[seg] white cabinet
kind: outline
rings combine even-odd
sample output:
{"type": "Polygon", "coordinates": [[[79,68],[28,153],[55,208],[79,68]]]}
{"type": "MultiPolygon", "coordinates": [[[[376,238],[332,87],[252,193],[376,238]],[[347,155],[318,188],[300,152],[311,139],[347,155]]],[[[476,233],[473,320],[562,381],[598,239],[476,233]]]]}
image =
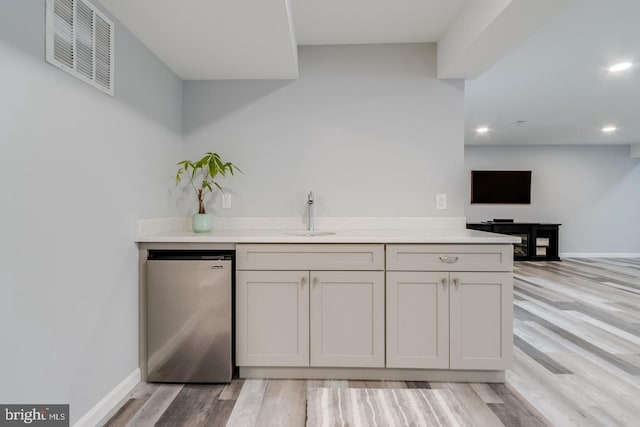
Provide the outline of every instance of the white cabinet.
{"type": "Polygon", "coordinates": [[[238,366],[252,368],[393,368],[433,370],[502,371],[512,366],[512,252],[509,245],[386,245],[386,289],[384,245],[356,244],[331,245],[319,244],[278,244],[252,245],[237,245],[238,260],[236,306],[236,357],[238,366]]]}
{"type": "Polygon", "coordinates": [[[238,270],[317,270],[334,271],[349,270],[353,271],[366,270],[384,270],[384,245],[380,244],[238,244],[236,248],[236,262],[238,270]]]}
{"type": "Polygon", "coordinates": [[[418,244],[395,244],[386,246],[386,269],[392,271],[489,271],[513,271],[513,246],[506,244],[418,244]]]}
{"type": "Polygon", "coordinates": [[[387,245],[387,269],[434,269],[438,271],[387,271],[387,367],[406,368],[472,370],[504,370],[512,365],[512,278],[509,246],[473,245],[460,254],[447,245],[387,245]],[[503,271],[477,272],[464,271],[473,267],[472,259],[492,259],[493,267],[503,271]],[[423,265],[418,260],[426,260],[423,265]]]}
{"type": "Polygon", "coordinates": [[[385,346],[384,341],[384,273],[375,271],[313,271],[311,275],[310,332],[310,365],[320,367],[384,367],[385,346]]]}
{"type": "Polygon", "coordinates": [[[449,273],[450,307],[450,369],[503,370],[512,366],[513,330],[512,297],[513,292],[512,273],[500,272],[485,273],[467,272],[449,273]]]}
{"type": "Polygon", "coordinates": [[[387,311],[386,315],[387,341],[387,366],[397,368],[449,369],[449,291],[446,285],[447,274],[428,272],[387,272],[386,281],[387,311]]]}
{"type": "Polygon", "coordinates": [[[241,366],[309,366],[309,289],[307,272],[287,271],[238,271],[236,278],[236,363],[241,366]]]}
{"type": "Polygon", "coordinates": [[[384,245],[333,245],[257,244],[253,245],[237,245],[236,316],[236,358],[238,366],[267,367],[384,367],[385,346],[384,341],[384,245]]]}

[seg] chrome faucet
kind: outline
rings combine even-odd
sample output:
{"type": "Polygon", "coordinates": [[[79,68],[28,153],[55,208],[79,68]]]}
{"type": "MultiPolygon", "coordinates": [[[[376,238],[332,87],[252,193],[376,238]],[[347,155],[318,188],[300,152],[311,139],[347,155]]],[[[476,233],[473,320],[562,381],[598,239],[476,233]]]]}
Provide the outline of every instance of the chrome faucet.
{"type": "Polygon", "coordinates": [[[308,207],[308,231],[314,231],[315,227],[314,202],[314,196],[313,191],[310,191],[308,195],[307,203],[308,207]]]}

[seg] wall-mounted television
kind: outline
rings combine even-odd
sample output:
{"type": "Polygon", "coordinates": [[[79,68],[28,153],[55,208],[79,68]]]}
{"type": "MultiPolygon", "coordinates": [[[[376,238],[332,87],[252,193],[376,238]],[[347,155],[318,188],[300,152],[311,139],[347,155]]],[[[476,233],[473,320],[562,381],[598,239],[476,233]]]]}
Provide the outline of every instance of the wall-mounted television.
{"type": "Polygon", "coordinates": [[[471,173],[471,204],[531,204],[531,171],[505,171],[473,170],[471,173]]]}

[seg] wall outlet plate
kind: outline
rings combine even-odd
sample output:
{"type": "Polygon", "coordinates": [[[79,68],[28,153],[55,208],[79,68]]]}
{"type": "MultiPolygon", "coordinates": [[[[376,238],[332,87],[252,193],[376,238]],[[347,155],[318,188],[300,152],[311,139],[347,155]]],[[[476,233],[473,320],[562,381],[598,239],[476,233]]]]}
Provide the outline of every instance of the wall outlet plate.
{"type": "Polygon", "coordinates": [[[447,195],[443,193],[439,193],[437,194],[436,195],[436,209],[441,210],[447,209],[447,195]]]}
{"type": "Polygon", "coordinates": [[[231,195],[229,194],[223,194],[222,199],[222,205],[223,209],[230,209],[231,207],[231,195]]]}

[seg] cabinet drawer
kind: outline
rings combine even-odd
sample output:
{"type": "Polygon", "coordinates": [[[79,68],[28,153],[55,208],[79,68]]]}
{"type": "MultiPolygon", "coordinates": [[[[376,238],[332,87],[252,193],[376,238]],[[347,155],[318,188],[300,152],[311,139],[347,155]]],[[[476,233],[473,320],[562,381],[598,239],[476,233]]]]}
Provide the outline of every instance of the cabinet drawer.
{"type": "Polygon", "coordinates": [[[237,269],[242,270],[384,270],[384,245],[380,244],[238,244],[236,248],[236,255],[237,269]]]}
{"type": "Polygon", "coordinates": [[[387,245],[386,252],[386,267],[388,271],[512,271],[513,265],[513,252],[512,245],[477,245],[473,244],[455,245],[442,245],[438,244],[426,245],[415,244],[413,245],[387,245]]]}

